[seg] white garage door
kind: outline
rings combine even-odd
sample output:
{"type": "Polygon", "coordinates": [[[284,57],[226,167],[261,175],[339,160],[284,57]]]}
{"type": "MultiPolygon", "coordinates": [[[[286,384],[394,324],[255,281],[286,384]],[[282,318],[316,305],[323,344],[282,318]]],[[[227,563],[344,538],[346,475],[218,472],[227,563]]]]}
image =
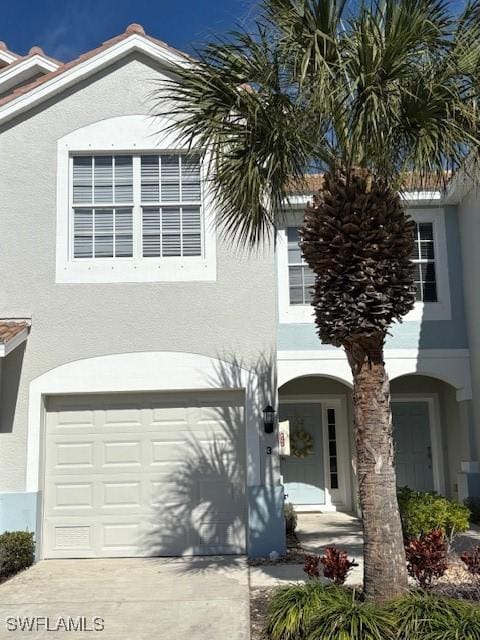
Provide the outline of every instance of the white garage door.
{"type": "Polygon", "coordinates": [[[157,394],[68,396],[49,399],[47,405],[45,465],[43,556],[49,558],[64,558],[106,556],[200,555],[245,553],[245,438],[242,398],[240,393],[218,392],[157,394]]]}

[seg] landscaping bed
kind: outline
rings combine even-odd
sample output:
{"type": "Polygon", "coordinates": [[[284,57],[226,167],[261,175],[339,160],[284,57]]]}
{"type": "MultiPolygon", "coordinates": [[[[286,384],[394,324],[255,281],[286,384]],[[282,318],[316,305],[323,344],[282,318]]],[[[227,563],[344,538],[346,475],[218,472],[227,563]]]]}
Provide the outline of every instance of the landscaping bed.
{"type": "MultiPolygon", "coordinates": [[[[432,588],[430,592],[432,596],[445,597],[472,604],[478,609],[480,616],[480,581],[472,580],[471,576],[465,568],[458,554],[452,553],[449,557],[449,567],[444,575],[432,588]]],[[[266,630],[269,606],[276,592],[284,587],[272,587],[268,588],[255,588],[250,591],[251,631],[251,640],[271,640],[266,630]]],[[[297,553],[298,557],[303,556],[303,552],[298,548],[297,553]]],[[[467,635],[464,640],[470,640],[467,635]]]]}
{"type": "Polygon", "coordinates": [[[251,560],[252,572],[258,575],[256,567],[286,564],[295,565],[295,569],[278,573],[265,570],[266,577],[282,576],[280,586],[265,586],[252,578],[251,601],[251,640],[386,640],[480,640],[480,547],[477,542],[461,554],[453,551],[452,545],[457,535],[468,530],[470,513],[463,506],[434,494],[413,492],[405,488],[399,491],[399,498],[410,588],[403,597],[383,606],[365,601],[361,587],[352,588],[344,585],[349,573],[356,564],[345,551],[332,545],[321,546],[324,555],[318,556],[304,549],[294,531],[290,532],[288,550],[285,556],[251,560]],[[298,580],[287,583],[284,578],[291,572],[298,580]]]}

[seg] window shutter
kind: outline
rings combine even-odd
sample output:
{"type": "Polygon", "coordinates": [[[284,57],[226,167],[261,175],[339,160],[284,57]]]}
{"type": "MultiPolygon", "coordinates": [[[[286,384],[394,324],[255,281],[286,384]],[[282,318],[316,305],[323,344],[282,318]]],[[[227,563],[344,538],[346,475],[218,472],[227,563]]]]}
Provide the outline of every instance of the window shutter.
{"type": "Polygon", "coordinates": [[[115,203],[124,202],[133,202],[133,165],[131,156],[115,156],[115,188],[114,201],[115,203]]]}
{"type": "Polygon", "coordinates": [[[159,179],[159,156],[142,156],[141,161],[141,198],[142,202],[159,202],[160,198],[159,179]]]}
{"type": "Polygon", "coordinates": [[[93,258],[93,209],[74,209],[74,257],[79,258],[93,258]]]}
{"type": "Polygon", "coordinates": [[[131,208],[117,208],[115,211],[115,257],[131,257],[133,254],[133,217],[131,208]]]}
{"type": "Polygon", "coordinates": [[[161,238],[160,208],[144,208],[142,216],[143,234],[142,240],[143,242],[143,257],[159,257],[161,253],[160,236],[161,238]]]}
{"type": "Polygon", "coordinates": [[[180,201],[180,173],[179,171],[180,155],[160,155],[161,171],[161,202],[176,202],[180,201]]]}
{"type": "Polygon", "coordinates": [[[113,220],[114,214],[112,209],[95,209],[94,226],[95,235],[94,240],[94,253],[95,257],[113,257],[113,220]]]}
{"type": "Polygon", "coordinates": [[[92,157],[84,157],[80,156],[73,159],[73,203],[92,203],[92,157]]]}
{"type": "Polygon", "coordinates": [[[200,207],[182,207],[182,224],[183,246],[183,256],[201,256],[201,216],[200,207]]]}
{"type": "Polygon", "coordinates": [[[181,256],[181,234],[180,209],[176,208],[164,207],[162,210],[162,223],[161,227],[162,239],[162,256],[181,256]]]}
{"type": "Polygon", "coordinates": [[[181,198],[182,202],[198,202],[201,198],[200,173],[200,161],[198,156],[191,157],[187,156],[182,158],[182,167],[181,178],[182,196],[181,198]]]}
{"type": "Polygon", "coordinates": [[[113,202],[113,171],[112,156],[94,156],[94,200],[95,204],[102,203],[109,203],[113,202]]]}

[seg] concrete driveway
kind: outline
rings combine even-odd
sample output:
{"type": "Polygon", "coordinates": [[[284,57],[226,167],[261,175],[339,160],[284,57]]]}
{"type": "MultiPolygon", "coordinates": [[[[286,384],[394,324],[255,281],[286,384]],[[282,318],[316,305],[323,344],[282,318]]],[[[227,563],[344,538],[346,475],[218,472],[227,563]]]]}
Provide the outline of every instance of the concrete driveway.
{"type": "Polygon", "coordinates": [[[43,639],[57,637],[73,638],[86,637],[102,640],[151,640],[155,638],[171,638],[175,640],[249,640],[249,617],[248,571],[245,558],[223,558],[126,559],[50,560],[41,562],[0,586],[0,638],[15,638],[43,639]]]}

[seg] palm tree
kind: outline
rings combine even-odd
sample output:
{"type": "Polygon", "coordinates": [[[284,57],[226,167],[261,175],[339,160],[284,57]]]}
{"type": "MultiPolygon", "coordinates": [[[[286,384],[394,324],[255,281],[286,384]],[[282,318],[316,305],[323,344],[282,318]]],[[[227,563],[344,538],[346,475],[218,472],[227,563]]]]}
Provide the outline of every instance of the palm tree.
{"type": "Polygon", "coordinates": [[[413,223],[403,206],[402,193],[406,188],[443,187],[454,172],[474,168],[479,147],[478,110],[480,55],[480,4],[476,0],[455,16],[443,0],[378,0],[349,9],[345,0],[264,0],[253,30],[241,30],[205,45],[198,53],[198,59],[178,66],[174,80],[156,93],[156,113],[174,115],[178,138],[205,153],[209,183],[217,204],[219,230],[240,244],[254,245],[272,238],[287,206],[289,192],[312,170],[324,172],[323,186],[308,207],[300,231],[302,252],[315,274],[313,303],[319,337],[323,342],[344,348],[353,373],[358,485],[364,532],[364,587],[367,598],[381,603],[400,595],[407,587],[403,540],[397,502],[389,384],[384,365],[384,343],[389,327],[413,308],[415,293],[410,257],[413,249],[413,223]]]}

